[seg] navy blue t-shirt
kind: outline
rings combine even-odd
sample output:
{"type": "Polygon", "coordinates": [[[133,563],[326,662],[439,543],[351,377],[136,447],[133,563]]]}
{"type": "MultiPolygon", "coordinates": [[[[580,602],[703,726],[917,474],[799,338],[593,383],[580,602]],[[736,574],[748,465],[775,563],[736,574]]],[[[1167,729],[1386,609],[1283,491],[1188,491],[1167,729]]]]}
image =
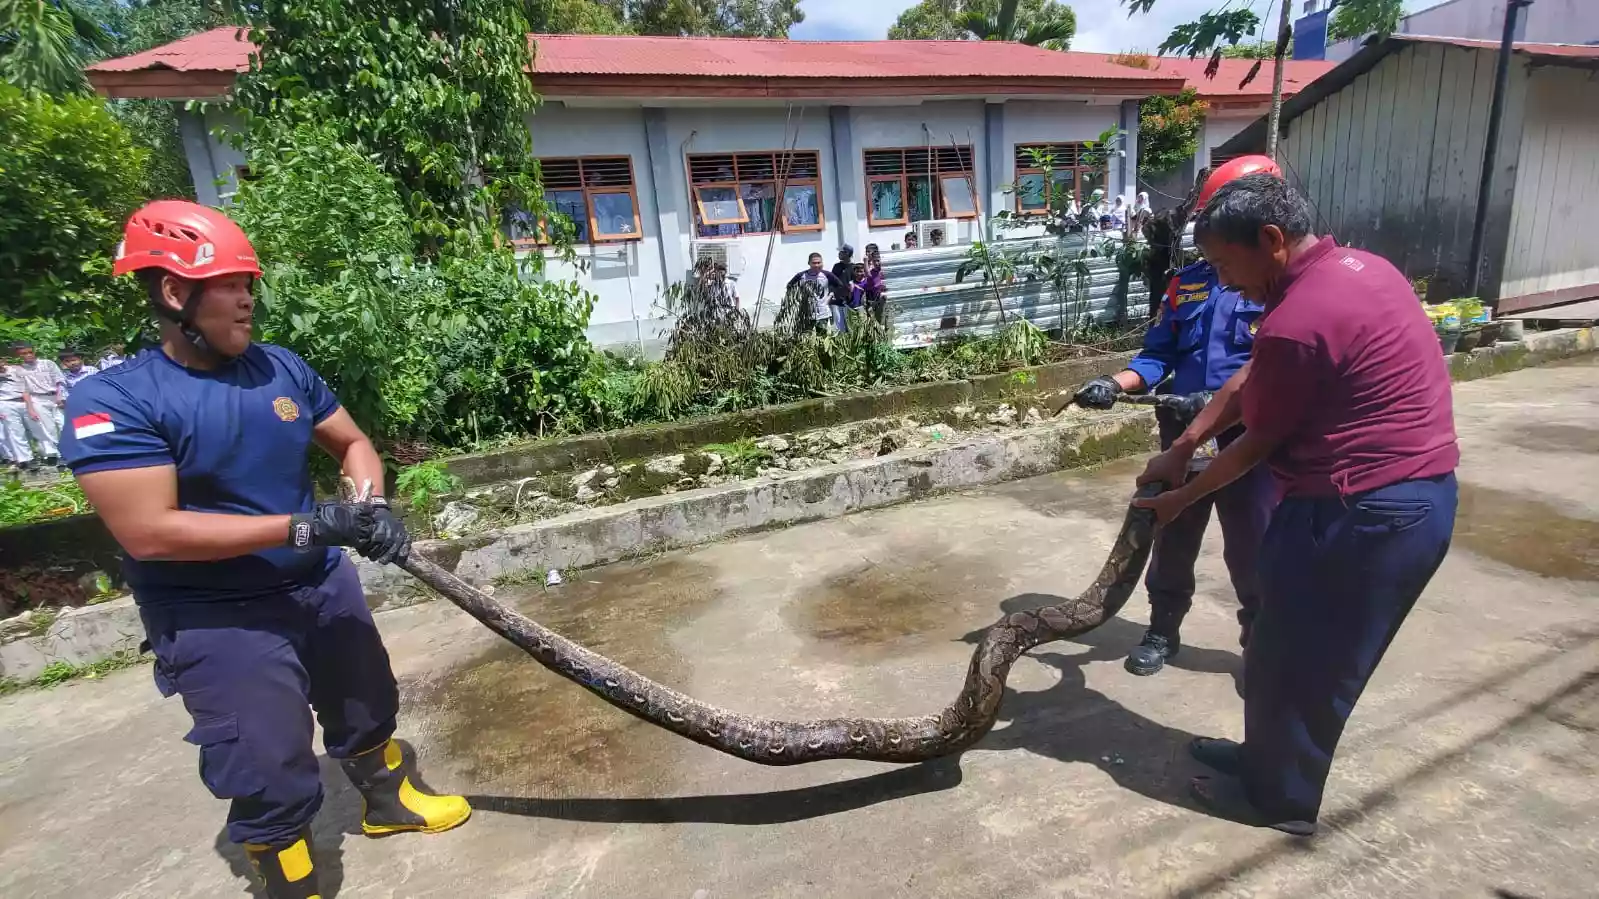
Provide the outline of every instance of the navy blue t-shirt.
{"type": "MultiPolygon", "coordinates": [[[[340,408],[336,397],[307,363],[289,350],[269,344],[253,344],[243,355],[213,371],[187,369],[154,348],[83,382],[69,395],[61,443],[61,456],[77,476],[98,471],[174,465],[180,510],[230,514],[279,515],[311,511],[315,500],[308,462],[313,428],[340,408]]],[[[339,559],[336,549],[301,554],[286,546],[219,561],[193,562],[124,560],[124,572],[138,602],[147,605],[198,601],[250,599],[318,581],[339,559]]]]}

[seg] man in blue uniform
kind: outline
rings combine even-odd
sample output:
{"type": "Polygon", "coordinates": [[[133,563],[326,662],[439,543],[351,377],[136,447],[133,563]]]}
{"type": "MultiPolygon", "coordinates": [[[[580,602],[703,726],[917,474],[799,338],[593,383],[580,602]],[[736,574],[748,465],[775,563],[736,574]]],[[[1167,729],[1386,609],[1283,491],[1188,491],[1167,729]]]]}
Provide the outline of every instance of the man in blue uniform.
{"type": "Polygon", "coordinates": [[[133,213],[113,270],[141,276],[161,326],[162,345],[82,382],[69,396],[63,453],[89,500],[126,552],[125,567],[156,662],[155,683],[164,696],[180,694],[194,724],[185,739],[199,748],[201,779],[216,797],[231,800],[226,833],[241,844],[271,899],[305,899],[320,895],[307,834],[324,796],[313,744],[313,709],[324,730],[324,749],[341,765],[365,800],[363,832],[445,831],[465,821],[471,811],[463,797],[428,795],[417,784],[413,760],[393,738],[398,702],[396,682],[352,564],[338,547],[349,546],[380,562],[402,561],[410,538],[384,502],[382,460],[319,376],[301,358],[281,347],[252,343],[252,280],[260,274],[254,251],[239,227],[217,211],[186,202],[160,201],[133,213]],[[361,490],[353,501],[316,504],[307,462],[313,444],[331,454],[361,490]]]}
{"type": "MultiPolygon", "coordinates": [[[[1156,389],[1173,400],[1156,407],[1162,448],[1170,447],[1214,392],[1248,362],[1264,306],[1221,287],[1214,267],[1202,260],[1180,270],[1169,285],[1159,315],[1146,334],[1144,346],[1123,372],[1093,379],[1080,388],[1073,400],[1085,408],[1110,409],[1119,393],[1156,389]]],[[[1259,603],[1260,589],[1256,570],[1258,551],[1269,519],[1274,496],[1270,476],[1258,469],[1190,507],[1158,532],[1145,584],[1151,601],[1151,624],[1139,645],[1129,652],[1125,666],[1133,675],[1155,675],[1180,649],[1180,626],[1191,606],[1195,585],[1194,566],[1214,507],[1222,528],[1225,560],[1239,603],[1240,645],[1247,644],[1259,603]]],[[[1195,214],[1224,183],[1254,172],[1282,173],[1268,156],[1245,156],[1217,168],[1202,186],[1195,214]]],[[[1243,432],[1240,426],[1218,436],[1217,448],[1227,446],[1243,432]]],[[[1191,462],[1189,478],[1201,469],[1214,451],[1191,462]]]]}

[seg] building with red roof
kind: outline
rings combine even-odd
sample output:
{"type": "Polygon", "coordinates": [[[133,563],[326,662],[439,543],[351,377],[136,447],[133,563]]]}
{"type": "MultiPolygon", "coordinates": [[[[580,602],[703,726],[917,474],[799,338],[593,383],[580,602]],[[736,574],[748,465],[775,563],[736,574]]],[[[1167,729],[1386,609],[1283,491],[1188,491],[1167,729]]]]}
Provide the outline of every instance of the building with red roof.
{"type": "MultiPolygon", "coordinates": [[[[745,297],[774,296],[813,250],[832,260],[839,245],[876,243],[884,250],[909,241],[965,243],[983,236],[986,217],[997,210],[1043,211],[1042,180],[1029,150],[1049,149],[1078,202],[1135,192],[1140,99],[1196,88],[1216,112],[1217,143],[1232,135],[1229,115],[1247,123],[1270,96],[1270,69],[1245,85],[1243,68],[1228,60],[1215,80],[1203,77],[1204,61],[1126,58],[978,41],[852,41],[568,35],[535,35],[531,77],[544,102],[529,122],[549,201],[574,220],[583,265],[557,275],[574,277],[599,295],[590,336],[606,344],[657,324],[647,306],[663,287],[682,279],[701,257],[726,262],[745,297]],[[1088,144],[1107,132],[1119,133],[1105,162],[1088,153],[1088,144]]],[[[225,201],[210,185],[230,179],[245,159],[216,133],[233,127],[224,100],[256,49],[242,29],[221,27],[128,57],[95,63],[86,74],[104,96],[216,101],[207,113],[181,113],[186,153],[201,200],[225,201]]],[[[533,223],[512,218],[507,228],[532,251],[539,237],[533,223]]],[[[1292,88],[1319,74],[1320,63],[1289,71],[1292,88]]]]}

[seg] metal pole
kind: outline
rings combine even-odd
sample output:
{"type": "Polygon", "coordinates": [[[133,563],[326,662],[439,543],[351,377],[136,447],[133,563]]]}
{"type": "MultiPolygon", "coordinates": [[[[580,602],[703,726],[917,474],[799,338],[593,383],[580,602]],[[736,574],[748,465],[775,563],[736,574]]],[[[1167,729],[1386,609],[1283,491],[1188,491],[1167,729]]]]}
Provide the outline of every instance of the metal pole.
{"type": "Polygon", "coordinates": [[[1511,55],[1520,11],[1531,4],[1534,0],[1507,0],[1504,25],[1495,78],[1481,167],[1481,174],[1468,261],[1469,265],[1467,295],[1480,298],[1486,225],[1504,109],[1504,96],[1508,86],[1511,55]]]}

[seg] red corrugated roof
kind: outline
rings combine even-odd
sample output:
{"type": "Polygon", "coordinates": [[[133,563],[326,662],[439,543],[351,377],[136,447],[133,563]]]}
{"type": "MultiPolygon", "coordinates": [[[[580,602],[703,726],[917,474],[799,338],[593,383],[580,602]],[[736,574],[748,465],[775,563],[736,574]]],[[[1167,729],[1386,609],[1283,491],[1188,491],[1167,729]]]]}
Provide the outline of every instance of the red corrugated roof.
{"type": "MultiPolygon", "coordinates": [[[[536,73],[552,75],[582,75],[856,79],[954,77],[1020,78],[1068,78],[1160,81],[1173,79],[1173,74],[1118,65],[1102,54],[1064,53],[1010,43],[963,41],[800,41],[765,39],[568,35],[532,35],[537,44],[536,73]]],[[[161,69],[189,72],[237,72],[246,70],[252,47],[243,29],[227,27],[204,32],[137,54],[89,65],[90,72],[128,72],[161,69]]]]}
{"type": "MultiPolygon", "coordinates": [[[[572,35],[534,35],[538,50],[535,69],[540,74],[652,77],[839,78],[872,79],[906,77],[1072,78],[1157,81],[1181,78],[1208,100],[1270,96],[1271,79],[1268,66],[1244,89],[1238,86],[1252,63],[1247,60],[1223,60],[1216,78],[1204,77],[1205,60],[1163,56],[1153,70],[1124,65],[1108,54],[1052,51],[1002,42],[950,41],[796,41],[777,39],[702,38],[572,35]]],[[[243,28],[225,27],[203,32],[141,53],[89,65],[90,72],[132,72],[164,69],[182,72],[237,72],[246,70],[252,47],[243,28]]],[[[1315,61],[1290,62],[1284,85],[1289,96],[1336,64],[1315,61]]]]}
{"type": "Polygon", "coordinates": [[[102,61],[86,67],[89,72],[127,72],[165,68],[178,71],[209,72],[239,72],[248,70],[249,58],[253,48],[246,35],[247,30],[235,27],[224,27],[206,31],[133,55],[102,61]]]}
{"type": "MultiPolygon", "coordinates": [[[[1263,61],[1260,70],[1247,86],[1239,87],[1255,61],[1240,59],[1223,59],[1215,78],[1206,78],[1205,71],[1209,61],[1205,58],[1158,57],[1159,72],[1184,78],[1187,86],[1195,89],[1201,98],[1223,100],[1257,97],[1269,98],[1272,91],[1273,78],[1271,60],[1263,61]]],[[[1289,60],[1284,75],[1284,95],[1291,96],[1317,78],[1336,67],[1337,63],[1325,61],[1297,61],[1289,60]]]]}
{"type": "Polygon", "coordinates": [[[540,74],[585,75],[781,78],[853,78],[857,79],[967,77],[1008,78],[1070,78],[1159,81],[1173,78],[1171,74],[1117,65],[1101,54],[1062,52],[1004,42],[948,41],[805,41],[767,39],[568,35],[533,35],[537,45],[536,72],[540,74]]]}

